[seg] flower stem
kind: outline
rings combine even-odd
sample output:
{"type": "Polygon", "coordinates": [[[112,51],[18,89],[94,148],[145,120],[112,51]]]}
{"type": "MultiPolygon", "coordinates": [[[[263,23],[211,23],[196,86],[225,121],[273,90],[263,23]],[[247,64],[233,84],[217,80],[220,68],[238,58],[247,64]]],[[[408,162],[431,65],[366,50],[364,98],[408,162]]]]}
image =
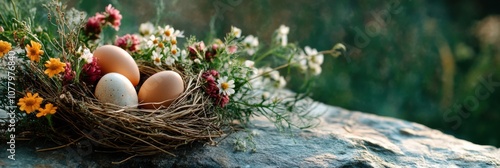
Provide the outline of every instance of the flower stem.
{"type": "Polygon", "coordinates": [[[55,130],[53,126],[52,117],[52,116],[53,115],[49,114],[47,115],[46,116],[46,117],[48,120],[49,125],[53,132],[54,131],[55,133],[55,130]]]}
{"type": "Polygon", "coordinates": [[[289,63],[285,64],[284,64],[280,66],[276,67],[271,70],[258,75],[254,77],[249,79],[248,81],[250,81],[257,78],[270,73],[276,70],[282,69],[287,67],[291,64],[289,63]]]}
{"type": "Polygon", "coordinates": [[[255,58],[255,62],[258,62],[266,57],[271,54],[274,53],[274,52],[276,49],[277,48],[273,49],[267,52],[256,59],[255,58]]]}

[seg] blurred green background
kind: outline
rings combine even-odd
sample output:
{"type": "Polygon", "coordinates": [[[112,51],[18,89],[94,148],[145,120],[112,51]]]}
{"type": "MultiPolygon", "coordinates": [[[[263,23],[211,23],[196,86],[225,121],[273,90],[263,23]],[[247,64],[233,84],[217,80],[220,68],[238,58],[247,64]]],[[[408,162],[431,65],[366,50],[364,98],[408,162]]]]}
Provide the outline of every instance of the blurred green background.
{"type": "MultiPolygon", "coordinates": [[[[113,0],[85,1],[71,0],[69,6],[85,11],[92,15],[103,10],[106,5],[113,4],[123,15],[122,26],[118,35],[137,32],[139,24],[148,21],[155,23],[172,25],[178,29],[184,30],[185,34],[203,37],[210,35],[210,19],[215,16],[214,33],[220,38],[230,30],[231,25],[241,28],[244,35],[257,35],[262,44],[269,44],[273,32],[282,24],[290,26],[289,41],[304,46],[308,45],[319,50],[329,50],[337,42],[343,42],[349,50],[344,57],[334,58],[330,56],[324,56],[323,72],[314,88],[312,97],[319,102],[374,114],[399,118],[420,123],[475,143],[500,147],[500,109],[500,74],[498,66],[500,62],[500,17],[494,15],[499,13],[500,1],[442,1],[396,0],[388,2],[360,0],[293,0],[204,0],[165,0],[145,1],[127,0],[121,1],[113,0]]],[[[301,81],[300,77],[291,78],[290,89],[297,89],[301,81]]]]}

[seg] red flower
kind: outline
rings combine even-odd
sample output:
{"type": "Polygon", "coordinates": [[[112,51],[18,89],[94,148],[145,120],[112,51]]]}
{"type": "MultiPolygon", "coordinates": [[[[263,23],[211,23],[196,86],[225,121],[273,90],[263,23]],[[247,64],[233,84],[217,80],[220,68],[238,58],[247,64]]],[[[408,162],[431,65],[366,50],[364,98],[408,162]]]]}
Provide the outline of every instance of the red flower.
{"type": "Polygon", "coordinates": [[[212,61],[214,57],[215,58],[216,57],[218,46],[217,44],[213,44],[212,47],[213,48],[208,49],[206,53],[205,51],[205,59],[208,61],[212,61]]]}
{"type": "Polygon", "coordinates": [[[209,70],[208,72],[213,76],[216,78],[219,78],[219,74],[218,71],[214,70],[209,70]]]}
{"type": "Polygon", "coordinates": [[[65,83],[68,82],[72,81],[76,75],[76,73],[74,70],[73,72],[71,68],[71,64],[70,62],[66,62],[65,71],[63,76],[63,80],[65,83]]]}
{"type": "Polygon", "coordinates": [[[115,45],[131,52],[135,52],[136,51],[138,46],[140,42],[139,38],[138,37],[134,35],[127,34],[121,37],[118,37],[115,42],[115,45]]]}
{"type": "Polygon", "coordinates": [[[205,51],[206,47],[203,41],[202,41],[195,43],[195,47],[198,52],[202,52],[205,51]]]}
{"type": "Polygon", "coordinates": [[[99,38],[99,34],[100,34],[102,30],[102,26],[104,23],[105,16],[101,14],[97,13],[96,14],[96,15],[92,17],[89,18],[84,28],[84,32],[89,38],[94,40],[99,38]]]}
{"type": "Polygon", "coordinates": [[[85,64],[82,69],[82,70],[84,73],[84,81],[90,84],[95,84],[102,76],[100,67],[97,65],[97,61],[98,61],[96,57],[93,57],[93,61],[90,63],[85,64]]]}
{"type": "Polygon", "coordinates": [[[218,99],[218,103],[221,107],[225,107],[229,102],[230,99],[228,95],[220,95],[218,99]]]}
{"type": "Polygon", "coordinates": [[[221,107],[225,107],[229,102],[230,100],[229,96],[225,95],[221,95],[219,91],[219,87],[217,87],[216,78],[220,77],[218,71],[214,70],[208,70],[202,74],[202,79],[203,77],[206,81],[205,87],[205,91],[214,101],[213,103],[221,107]]]}

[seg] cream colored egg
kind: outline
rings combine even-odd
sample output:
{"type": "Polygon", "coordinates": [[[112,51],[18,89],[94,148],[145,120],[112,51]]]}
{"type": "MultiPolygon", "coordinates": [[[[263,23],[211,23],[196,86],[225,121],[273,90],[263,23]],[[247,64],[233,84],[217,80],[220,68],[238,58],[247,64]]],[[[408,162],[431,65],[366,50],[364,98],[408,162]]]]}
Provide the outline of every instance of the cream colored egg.
{"type": "Polygon", "coordinates": [[[98,62],[97,63],[101,70],[103,74],[114,72],[121,74],[128,78],[135,87],[138,84],[140,79],[140,74],[139,69],[136,63],[130,54],[126,51],[119,47],[112,45],[106,45],[99,47],[94,51],[93,56],[97,58],[98,62]]]}
{"type": "Polygon", "coordinates": [[[158,109],[163,106],[165,108],[169,106],[178,96],[184,92],[184,82],[181,76],[177,73],[173,71],[162,71],[153,75],[146,80],[141,87],[138,94],[139,102],[141,104],[147,103],[145,105],[141,105],[142,108],[154,109],[158,109]]]}
{"type": "Polygon", "coordinates": [[[125,76],[118,73],[108,73],[101,78],[96,86],[95,95],[100,102],[105,103],[109,103],[121,106],[132,107],[137,107],[138,103],[138,99],[136,91],[132,84],[125,76]]]}

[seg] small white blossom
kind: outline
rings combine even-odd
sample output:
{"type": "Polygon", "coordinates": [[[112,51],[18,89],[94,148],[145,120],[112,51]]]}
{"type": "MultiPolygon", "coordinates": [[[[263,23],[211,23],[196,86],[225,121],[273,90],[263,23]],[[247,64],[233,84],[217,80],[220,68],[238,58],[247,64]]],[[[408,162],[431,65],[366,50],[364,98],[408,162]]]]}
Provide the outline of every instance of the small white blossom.
{"type": "Polygon", "coordinates": [[[321,65],[323,63],[324,59],[324,58],[323,54],[319,54],[317,50],[315,49],[313,49],[308,46],[306,46],[305,49],[305,51],[308,57],[309,66],[311,66],[311,64],[317,65],[321,65]]]}
{"type": "Polygon", "coordinates": [[[199,64],[201,64],[200,58],[199,60],[197,57],[194,61],[194,63],[199,64]]]}
{"type": "Polygon", "coordinates": [[[254,37],[255,36],[251,35],[247,36],[243,41],[243,45],[244,43],[247,50],[247,52],[249,55],[253,55],[256,51],[256,50],[259,45],[258,37],[254,37]]]}
{"type": "Polygon", "coordinates": [[[180,54],[178,56],[179,59],[182,60],[186,60],[188,55],[186,50],[182,49],[180,52],[180,54]]]}
{"type": "Polygon", "coordinates": [[[169,66],[171,66],[175,63],[175,59],[171,56],[167,56],[167,58],[165,60],[165,64],[169,66]]]}
{"type": "Polygon", "coordinates": [[[93,55],[90,51],[90,50],[86,48],[85,50],[84,48],[82,55],[80,56],[80,60],[81,59],[85,60],[86,63],[92,63],[93,59],[93,55]]]}
{"type": "Polygon", "coordinates": [[[270,93],[266,91],[267,92],[263,92],[262,95],[262,99],[265,100],[269,99],[270,97],[270,93]]]}
{"type": "Polygon", "coordinates": [[[142,36],[146,36],[150,35],[154,33],[155,29],[154,25],[150,22],[145,22],[147,23],[142,23],[139,27],[139,32],[142,36]]]}
{"type": "Polygon", "coordinates": [[[231,33],[234,37],[239,38],[241,37],[241,33],[242,33],[241,29],[237,28],[238,27],[231,26],[231,33]]]}
{"type": "Polygon", "coordinates": [[[43,32],[43,28],[41,26],[37,26],[35,29],[35,32],[39,33],[43,32]]]}
{"type": "Polygon", "coordinates": [[[251,68],[253,68],[255,63],[256,62],[249,60],[245,60],[244,63],[245,66],[251,68]]]}
{"type": "Polygon", "coordinates": [[[307,57],[303,51],[300,52],[300,53],[293,58],[296,63],[296,64],[302,72],[303,72],[307,71],[308,67],[307,62],[307,57]]]}
{"type": "Polygon", "coordinates": [[[148,39],[145,39],[146,43],[146,47],[149,48],[151,48],[155,46],[156,45],[158,45],[159,41],[159,39],[154,35],[150,35],[148,39]]]}
{"type": "Polygon", "coordinates": [[[289,27],[285,26],[286,25],[282,25],[278,28],[277,33],[277,39],[281,44],[281,46],[286,46],[288,41],[287,34],[288,36],[289,31],[289,27]]]}
{"type": "Polygon", "coordinates": [[[217,85],[219,89],[221,94],[225,95],[230,96],[230,95],[235,93],[234,86],[235,88],[234,81],[235,80],[228,80],[228,78],[229,77],[225,76],[217,80],[218,84],[217,85]]]}

